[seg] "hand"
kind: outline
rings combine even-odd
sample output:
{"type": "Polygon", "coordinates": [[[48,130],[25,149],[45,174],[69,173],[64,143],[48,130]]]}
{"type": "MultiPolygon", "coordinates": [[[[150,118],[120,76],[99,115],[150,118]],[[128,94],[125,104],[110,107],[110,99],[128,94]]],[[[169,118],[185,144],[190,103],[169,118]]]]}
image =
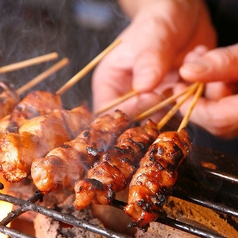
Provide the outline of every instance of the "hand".
{"type": "Polygon", "coordinates": [[[210,21],[206,7],[201,0],[192,1],[188,0],[146,0],[144,6],[139,9],[131,23],[119,36],[123,41],[113,51],[106,56],[96,69],[93,78],[93,84],[92,86],[94,111],[97,111],[114,99],[132,90],[140,92],[140,96],[128,100],[117,107],[133,117],[161,100],[161,95],[157,96],[157,92],[165,89],[171,86],[171,80],[167,80],[162,89],[158,86],[165,77],[168,79],[172,71],[177,69],[181,65],[184,55],[199,44],[203,44],[210,48],[215,47],[216,38],[215,33],[210,21]]]}
{"type": "MultiPolygon", "coordinates": [[[[214,49],[209,51],[203,47],[198,47],[188,54],[183,65],[180,69],[180,74],[182,78],[190,82],[200,81],[206,83],[205,91],[203,96],[196,105],[191,115],[191,121],[204,128],[208,131],[216,136],[228,139],[230,139],[238,136],[238,112],[237,108],[238,102],[238,72],[237,68],[238,62],[238,44],[232,46],[214,49]]],[[[189,100],[181,109],[182,114],[184,114],[188,108],[189,104],[189,100]]],[[[175,87],[175,93],[181,90],[181,87],[185,87],[185,84],[181,84],[175,87]]]]}

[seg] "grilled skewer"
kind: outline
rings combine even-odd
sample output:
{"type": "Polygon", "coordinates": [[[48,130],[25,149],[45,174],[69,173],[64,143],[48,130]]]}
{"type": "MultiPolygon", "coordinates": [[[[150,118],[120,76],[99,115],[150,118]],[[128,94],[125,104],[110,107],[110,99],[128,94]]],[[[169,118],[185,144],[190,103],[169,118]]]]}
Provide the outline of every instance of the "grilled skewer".
{"type": "Polygon", "coordinates": [[[43,193],[47,193],[53,190],[65,187],[72,187],[74,183],[82,177],[86,168],[92,164],[97,158],[101,152],[106,150],[111,145],[115,144],[118,137],[121,133],[129,127],[130,123],[128,118],[125,114],[118,110],[116,110],[113,116],[106,114],[95,119],[87,129],[82,132],[74,139],[51,151],[43,158],[34,160],[31,170],[31,175],[34,183],[39,190],[43,193]]]}
{"type": "Polygon", "coordinates": [[[10,133],[3,136],[0,140],[0,168],[5,178],[10,182],[18,182],[26,177],[30,174],[31,166],[33,159],[43,157],[52,149],[75,137],[84,129],[88,126],[91,120],[91,114],[85,106],[81,106],[69,111],[61,109],[56,110],[50,114],[33,118],[22,125],[19,130],[19,133],[10,133]]]}
{"type": "MultiPolygon", "coordinates": [[[[20,95],[21,95],[28,90],[38,84],[57,71],[63,67],[67,64],[68,64],[69,59],[65,58],[60,61],[28,82],[27,83],[16,90],[10,87],[9,86],[6,82],[2,81],[0,81],[0,119],[1,119],[5,116],[11,113],[12,109],[18,104],[20,99],[20,95]]],[[[20,62],[16,64],[5,66],[1,69],[2,71],[7,70],[5,71],[10,71],[18,68],[18,66],[21,68],[25,67],[29,64],[31,64],[40,63],[45,61],[54,59],[55,58],[59,56],[55,53],[51,53],[53,54],[50,54],[35,58],[32,59],[27,61],[20,62]],[[23,63],[26,62],[27,64],[23,63]]]]}
{"type": "Polygon", "coordinates": [[[140,160],[146,152],[148,148],[158,135],[159,131],[158,126],[149,119],[145,125],[131,128],[126,131],[119,137],[116,145],[108,150],[100,156],[100,161],[95,163],[92,168],[87,171],[86,178],[77,182],[75,185],[75,200],[74,204],[76,208],[80,210],[87,206],[92,202],[99,204],[110,204],[115,198],[116,192],[122,191],[126,188],[131,177],[135,171],[140,160]]]}
{"type": "Polygon", "coordinates": [[[125,213],[131,217],[134,222],[130,225],[142,228],[146,228],[150,222],[159,217],[162,211],[162,207],[171,189],[175,183],[177,178],[177,170],[179,166],[188,155],[191,145],[189,137],[186,130],[184,129],[178,132],[167,132],[161,133],[151,146],[141,161],[139,168],[133,176],[129,186],[128,204],[124,209],[125,213]]]}

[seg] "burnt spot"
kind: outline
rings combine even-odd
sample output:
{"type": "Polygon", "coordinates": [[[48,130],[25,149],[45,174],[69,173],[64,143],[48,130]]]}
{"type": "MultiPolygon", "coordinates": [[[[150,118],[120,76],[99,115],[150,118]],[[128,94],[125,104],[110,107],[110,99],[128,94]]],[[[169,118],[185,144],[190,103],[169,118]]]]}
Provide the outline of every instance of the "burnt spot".
{"type": "Polygon", "coordinates": [[[90,136],[90,132],[91,131],[87,130],[83,132],[83,137],[89,137],[90,136]]]}
{"type": "Polygon", "coordinates": [[[61,148],[70,149],[71,147],[71,146],[67,144],[64,144],[60,146],[61,148]]]}
{"type": "Polygon", "coordinates": [[[9,133],[18,133],[19,126],[17,122],[14,121],[10,123],[6,129],[6,132],[9,133]]]}
{"type": "Polygon", "coordinates": [[[173,150],[171,154],[170,159],[171,164],[172,164],[177,167],[180,162],[183,158],[184,157],[183,153],[181,149],[178,145],[174,144],[173,146],[173,150]]]}
{"type": "MultiPolygon", "coordinates": [[[[154,205],[159,206],[157,207],[162,207],[167,200],[167,196],[165,191],[165,194],[164,191],[160,191],[159,194],[158,192],[154,198],[154,205]]],[[[162,188],[161,190],[163,190],[162,188]]]]}
{"type": "Polygon", "coordinates": [[[104,188],[103,184],[99,181],[95,179],[93,179],[85,178],[85,181],[89,183],[91,183],[91,184],[94,189],[103,191],[104,189],[104,188]]]}
{"type": "Polygon", "coordinates": [[[155,163],[156,161],[156,157],[155,156],[151,156],[150,159],[151,162],[155,163]]]}

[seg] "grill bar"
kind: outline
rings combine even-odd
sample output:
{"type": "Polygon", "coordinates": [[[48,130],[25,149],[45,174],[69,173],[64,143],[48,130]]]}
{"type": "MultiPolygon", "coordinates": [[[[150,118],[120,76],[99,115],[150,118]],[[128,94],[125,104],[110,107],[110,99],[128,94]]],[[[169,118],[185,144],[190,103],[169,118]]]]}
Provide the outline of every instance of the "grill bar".
{"type": "Polygon", "coordinates": [[[9,228],[3,225],[0,225],[0,232],[11,237],[18,238],[34,238],[34,237],[24,234],[18,231],[11,228],[9,228]]]}
{"type": "Polygon", "coordinates": [[[238,183],[238,178],[236,177],[223,172],[218,172],[213,170],[205,169],[204,172],[217,177],[228,181],[232,183],[238,183]]]}
{"type": "MultiPolygon", "coordinates": [[[[228,217],[234,217],[238,218],[238,206],[237,191],[238,177],[234,175],[237,171],[233,169],[238,167],[237,157],[232,160],[233,166],[226,167],[221,164],[231,158],[225,159],[223,155],[221,160],[216,160],[208,153],[203,152],[210,158],[206,161],[214,161],[218,162],[219,167],[225,169],[222,172],[202,167],[199,163],[201,158],[206,159],[200,152],[197,157],[193,155],[193,160],[183,165],[178,181],[172,193],[173,196],[192,203],[197,204],[210,209],[228,217]],[[217,192],[217,188],[211,189],[211,184],[213,185],[215,180],[215,184],[221,186],[221,191],[217,192]],[[196,165],[194,164],[194,160],[196,157],[198,161],[196,165]],[[216,197],[211,196],[216,191],[216,197]]],[[[83,229],[106,237],[119,238],[130,238],[128,236],[88,223],[73,216],[61,213],[35,204],[38,201],[42,199],[42,195],[39,192],[34,195],[27,201],[11,196],[0,193],[0,200],[12,203],[17,205],[20,207],[13,211],[0,222],[0,232],[13,237],[26,238],[32,237],[21,233],[11,228],[5,226],[26,211],[33,211],[45,215],[63,223],[83,229]]],[[[171,217],[166,217],[162,216],[156,221],[182,231],[201,237],[210,238],[224,238],[224,237],[211,230],[191,225],[183,221],[179,221],[171,217]]],[[[115,200],[111,205],[122,210],[126,203],[115,200]]],[[[0,182],[0,189],[2,188],[2,184],[0,182]]],[[[214,158],[219,158],[215,154],[214,158]]],[[[234,226],[238,227],[237,222],[234,226]]]]}
{"type": "MultiPolygon", "coordinates": [[[[97,234],[112,238],[129,238],[129,236],[123,235],[101,227],[88,223],[77,218],[73,216],[61,213],[35,204],[28,201],[25,201],[9,195],[3,194],[0,193],[0,200],[15,204],[15,205],[19,205],[22,209],[22,213],[29,211],[33,211],[45,215],[63,223],[87,230],[97,234]]],[[[9,218],[8,216],[7,219],[8,221],[15,218],[17,216],[11,217],[11,213],[9,218]]],[[[1,221],[0,225],[2,225],[1,221]]]]}
{"type": "Polygon", "coordinates": [[[174,219],[168,218],[168,217],[164,219],[158,219],[157,221],[163,224],[168,225],[174,228],[187,232],[191,234],[196,235],[200,237],[209,238],[226,238],[224,237],[212,232],[203,230],[191,225],[178,221],[174,219]]]}
{"type": "Polygon", "coordinates": [[[179,192],[173,192],[173,196],[177,197],[184,200],[195,203],[197,204],[211,209],[231,216],[238,217],[238,211],[229,207],[228,207],[223,204],[217,204],[213,202],[204,200],[199,198],[184,195],[179,192]]]}

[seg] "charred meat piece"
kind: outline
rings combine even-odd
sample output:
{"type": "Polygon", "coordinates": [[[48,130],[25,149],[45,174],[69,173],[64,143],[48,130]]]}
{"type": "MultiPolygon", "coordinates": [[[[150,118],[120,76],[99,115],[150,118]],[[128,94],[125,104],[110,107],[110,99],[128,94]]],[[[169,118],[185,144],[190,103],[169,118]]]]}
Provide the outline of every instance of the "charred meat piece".
{"type": "Polygon", "coordinates": [[[77,180],[81,179],[87,168],[89,166],[98,158],[99,154],[106,150],[110,146],[116,143],[118,136],[130,126],[130,123],[127,115],[116,109],[114,116],[108,114],[98,117],[91,123],[90,127],[82,132],[74,139],[65,143],[61,146],[52,150],[52,151],[47,154],[45,158],[37,159],[32,164],[31,174],[36,187],[43,193],[47,193],[53,190],[65,187],[72,187],[77,180]]]}
{"type": "Polygon", "coordinates": [[[176,181],[178,173],[177,170],[179,166],[187,156],[191,146],[189,137],[185,129],[183,129],[179,132],[167,132],[161,133],[149,149],[141,161],[139,168],[133,176],[129,186],[129,191],[128,204],[124,210],[135,222],[130,225],[142,228],[146,228],[150,222],[158,218],[162,211],[162,207],[166,200],[168,195],[176,181]]]}
{"type": "Polygon", "coordinates": [[[44,156],[52,149],[75,137],[91,123],[91,113],[83,106],[81,106],[69,111],[65,110],[56,110],[50,114],[33,118],[22,125],[19,130],[19,133],[10,133],[3,136],[0,140],[0,168],[5,178],[10,182],[18,182],[30,174],[31,166],[33,160],[44,156]]]}
{"type": "Polygon", "coordinates": [[[3,134],[14,132],[12,133],[17,133],[20,126],[22,125],[28,120],[38,116],[48,114],[52,112],[53,110],[58,109],[62,109],[62,104],[60,96],[46,91],[34,91],[30,93],[29,93],[23,100],[18,103],[12,111],[9,117],[9,115],[8,115],[0,120],[0,135],[5,135],[3,134]]]}
{"type": "Polygon", "coordinates": [[[116,192],[123,191],[127,186],[133,174],[138,166],[140,160],[144,155],[151,144],[157,138],[159,131],[156,124],[149,119],[145,125],[131,128],[126,131],[120,136],[116,145],[108,150],[101,156],[99,161],[94,164],[92,168],[88,170],[86,178],[77,182],[75,185],[75,200],[74,204],[76,208],[80,210],[87,206],[92,202],[99,204],[110,204],[115,198],[116,192]]]}
{"type": "Polygon", "coordinates": [[[18,94],[5,83],[6,82],[0,81],[0,119],[9,114],[12,110],[17,104],[19,102],[19,98],[18,94]]]}

